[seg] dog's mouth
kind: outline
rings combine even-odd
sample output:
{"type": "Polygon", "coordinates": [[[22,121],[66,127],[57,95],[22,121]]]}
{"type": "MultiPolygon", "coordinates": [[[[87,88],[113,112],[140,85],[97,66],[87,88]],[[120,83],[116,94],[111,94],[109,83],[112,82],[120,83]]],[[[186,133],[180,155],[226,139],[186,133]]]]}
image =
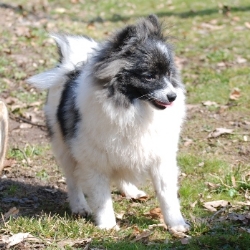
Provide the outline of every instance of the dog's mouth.
{"type": "Polygon", "coordinates": [[[168,107],[171,107],[173,104],[173,102],[164,102],[154,99],[152,99],[151,102],[156,108],[164,110],[162,109],[164,109],[168,107]]]}

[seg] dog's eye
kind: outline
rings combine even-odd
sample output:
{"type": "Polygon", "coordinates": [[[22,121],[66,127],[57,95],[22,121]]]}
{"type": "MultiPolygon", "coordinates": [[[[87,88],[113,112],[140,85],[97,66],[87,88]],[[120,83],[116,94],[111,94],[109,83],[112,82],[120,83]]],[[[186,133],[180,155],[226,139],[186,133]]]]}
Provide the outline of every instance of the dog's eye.
{"type": "Polygon", "coordinates": [[[144,79],[147,81],[151,81],[155,80],[156,76],[155,78],[155,75],[151,74],[146,74],[145,76],[144,74],[144,79]]]}

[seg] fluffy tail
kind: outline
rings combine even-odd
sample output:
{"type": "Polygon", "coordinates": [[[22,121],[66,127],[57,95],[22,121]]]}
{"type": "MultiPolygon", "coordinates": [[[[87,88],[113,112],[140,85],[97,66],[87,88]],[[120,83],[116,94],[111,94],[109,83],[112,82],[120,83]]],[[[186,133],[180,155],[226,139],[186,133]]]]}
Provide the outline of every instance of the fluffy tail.
{"type": "Polygon", "coordinates": [[[26,81],[29,83],[40,89],[48,89],[58,84],[64,83],[67,78],[67,74],[75,70],[77,66],[84,64],[87,60],[89,56],[93,51],[93,49],[97,47],[97,43],[90,38],[82,36],[71,36],[60,34],[51,34],[51,37],[56,41],[60,57],[58,66],[54,68],[31,77],[26,81]]]}

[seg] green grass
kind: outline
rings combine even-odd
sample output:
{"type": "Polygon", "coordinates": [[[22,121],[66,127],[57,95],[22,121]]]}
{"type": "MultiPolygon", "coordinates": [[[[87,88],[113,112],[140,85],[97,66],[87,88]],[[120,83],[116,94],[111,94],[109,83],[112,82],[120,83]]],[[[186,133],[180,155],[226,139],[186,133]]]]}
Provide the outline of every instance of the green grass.
{"type": "MultiPolygon", "coordinates": [[[[250,75],[249,71],[250,53],[250,31],[245,24],[249,22],[250,5],[248,0],[233,1],[227,0],[222,2],[190,0],[163,1],[144,0],[124,1],[113,0],[59,1],[51,0],[45,5],[25,0],[16,0],[14,4],[22,6],[14,11],[15,19],[12,24],[16,27],[23,27],[17,20],[41,13],[44,20],[38,18],[37,24],[32,17],[26,33],[18,35],[16,29],[3,28],[0,48],[3,52],[0,59],[0,97],[12,96],[27,105],[11,111],[14,116],[21,116],[30,109],[29,104],[38,101],[45,102],[46,93],[37,91],[24,82],[27,77],[54,66],[57,60],[56,47],[48,36],[49,32],[62,32],[76,34],[86,34],[98,40],[103,40],[114,31],[126,24],[135,22],[138,18],[155,12],[166,24],[166,33],[172,37],[170,41],[175,44],[176,55],[184,60],[182,71],[183,80],[187,89],[187,103],[196,104],[209,100],[228,107],[221,126],[227,127],[229,123],[228,117],[232,117],[230,121],[250,121],[250,98],[250,75]],[[237,101],[229,101],[230,92],[236,87],[240,89],[241,95],[237,101]],[[239,58],[247,60],[242,63],[239,58]]],[[[149,228],[153,224],[159,224],[159,219],[148,216],[151,209],[159,206],[151,187],[145,187],[150,197],[147,201],[137,202],[127,200],[115,192],[113,194],[115,213],[124,214],[120,220],[121,231],[101,231],[94,226],[91,219],[74,218],[69,212],[68,203],[53,205],[53,192],[49,200],[42,200],[32,212],[11,217],[0,221],[0,235],[28,232],[40,240],[41,249],[81,249],[80,240],[91,239],[90,248],[101,249],[246,249],[250,244],[249,233],[243,230],[246,226],[242,221],[235,221],[225,218],[230,213],[242,214],[249,213],[249,206],[240,206],[237,202],[249,202],[248,194],[250,187],[248,171],[250,162],[238,160],[236,153],[248,144],[241,137],[250,132],[242,124],[235,129],[235,134],[216,139],[207,140],[207,134],[215,129],[219,123],[213,115],[218,115],[219,107],[208,107],[210,118],[205,114],[201,119],[198,114],[194,114],[192,119],[188,120],[188,129],[184,131],[185,135],[192,138],[195,142],[187,149],[182,147],[178,160],[182,174],[180,178],[180,194],[183,213],[191,224],[191,229],[188,235],[192,237],[186,245],[162,227],[149,228]],[[213,219],[214,213],[207,211],[204,207],[204,201],[227,200],[232,206],[225,208],[218,208],[219,214],[213,219]],[[145,230],[149,230],[151,234],[136,241],[136,236],[141,235],[145,230]],[[232,150],[236,152],[233,157],[229,157],[232,150]],[[234,141],[239,143],[234,148],[234,141]],[[222,149],[230,144],[229,149],[222,149]],[[77,244],[72,246],[72,242],[77,244]]],[[[37,182],[44,193],[50,191],[51,187],[43,187],[52,183],[57,187],[61,175],[51,155],[49,146],[32,142],[22,147],[13,147],[9,149],[7,158],[17,162],[11,168],[12,173],[18,175],[20,169],[37,182]]],[[[0,193],[0,198],[16,197],[21,198],[27,195],[19,182],[14,182],[0,193]]],[[[0,212],[5,213],[4,206],[0,204],[0,212]]],[[[18,208],[22,211],[20,204],[15,204],[18,208]]]]}

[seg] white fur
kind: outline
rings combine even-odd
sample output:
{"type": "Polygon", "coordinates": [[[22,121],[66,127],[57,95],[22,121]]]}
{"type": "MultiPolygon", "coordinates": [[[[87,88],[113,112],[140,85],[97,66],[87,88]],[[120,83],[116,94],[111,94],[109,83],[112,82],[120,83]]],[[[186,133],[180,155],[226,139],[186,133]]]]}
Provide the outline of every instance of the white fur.
{"type": "MultiPolygon", "coordinates": [[[[29,82],[36,82],[36,86],[50,87],[47,103],[45,108],[45,112],[49,123],[55,132],[52,138],[52,145],[55,156],[66,176],[71,209],[75,213],[83,214],[94,213],[97,227],[108,229],[115,227],[116,223],[111,197],[110,186],[114,182],[127,197],[137,198],[146,195],[143,191],[137,189],[136,185],[149,176],[152,180],[165,221],[172,229],[183,232],[187,230],[188,226],[181,215],[179,202],[177,194],[178,169],[176,159],[180,129],[185,113],[185,99],[183,90],[176,89],[177,98],[172,105],[164,110],[157,110],[146,101],[138,99],[128,109],[114,106],[111,99],[107,99],[103,89],[93,84],[93,80],[89,74],[91,64],[87,64],[78,81],[82,82],[76,88],[77,97],[76,104],[82,118],[78,125],[77,135],[66,144],[61,134],[56,114],[62,91],[64,79],[63,75],[46,79],[47,83],[42,82],[41,76],[31,78],[29,82]],[[62,80],[60,84],[57,79],[62,80]]],[[[90,52],[95,45],[87,44],[90,52]]]]}

